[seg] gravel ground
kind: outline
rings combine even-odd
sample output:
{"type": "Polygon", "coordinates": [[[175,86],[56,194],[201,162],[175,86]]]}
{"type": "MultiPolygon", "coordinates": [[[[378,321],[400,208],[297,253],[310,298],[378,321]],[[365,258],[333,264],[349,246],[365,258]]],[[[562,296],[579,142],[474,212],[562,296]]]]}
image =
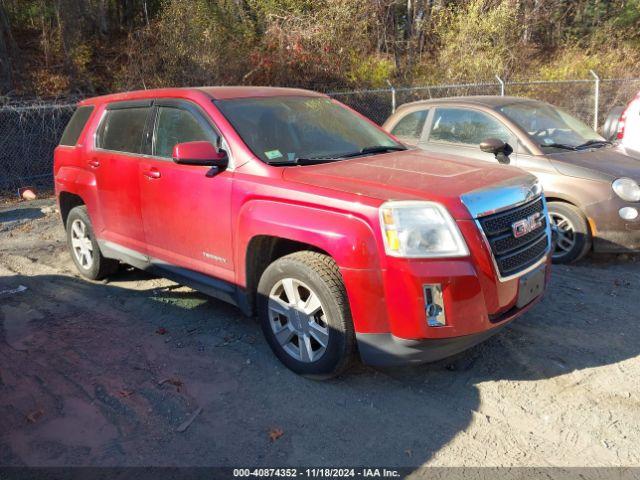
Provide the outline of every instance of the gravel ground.
{"type": "Polygon", "coordinates": [[[0,207],[0,465],[201,466],[373,465],[396,466],[640,466],[640,273],[637,258],[590,259],[572,267],[555,267],[548,296],[533,310],[487,342],[451,360],[418,367],[382,370],[358,366],[339,379],[321,383],[300,378],[280,365],[263,340],[257,324],[232,307],[175,284],[130,268],[104,282],[93,283],[78,279],[64,245],[64,233],[51,199],[0,207]],[[190,425],[184,424],[200,411],[190,425]]]}

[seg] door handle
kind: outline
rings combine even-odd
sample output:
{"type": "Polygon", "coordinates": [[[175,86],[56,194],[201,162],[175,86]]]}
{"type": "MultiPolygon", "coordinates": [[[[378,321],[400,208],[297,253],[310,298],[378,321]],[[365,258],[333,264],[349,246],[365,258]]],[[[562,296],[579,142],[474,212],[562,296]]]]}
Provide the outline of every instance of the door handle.
{"type": "Polygon", "coordinates": [[[161,177],[161,175],[160,171],[154,168],[148,170],[143,173],[147,178],[152,179],[157,179],[161,177]]]}
{"type": "Polygon", "coordinates": [[[89,166],[94,167],[92,168],[97,168],[100,166],[100,162],[96,159],[92,159],[87,162],[89,166]]]}

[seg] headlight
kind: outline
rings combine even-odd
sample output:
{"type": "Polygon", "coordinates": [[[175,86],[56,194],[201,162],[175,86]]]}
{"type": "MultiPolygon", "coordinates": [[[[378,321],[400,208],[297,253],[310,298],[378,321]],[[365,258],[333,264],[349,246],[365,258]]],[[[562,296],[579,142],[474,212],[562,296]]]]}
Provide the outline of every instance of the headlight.
{"type": "Polygon", "coordinates": [[[640,187],[636,181],[632,179],[628,178],[619,178],[613,182],[612,187],[614,191],[622,200],[634,202],[640,201],[640,187]]]}
{"type": "Polygon", "coordinates": [[[387,255],[406,258],[451,257],[465,256],[469,254],[466,244],[454,220],[445,208],[441,205],[433,202],[411,201],[391,201],[383,204],[380,208],[380,219],[385,248],[387,255]]]}
{"type": "Polygon", "coordinates": [[[543,189],[542,185],[539,180],[537,180],[532,184],[531,188],[531,192],[534,198],[535,197],[536,197],[543,193],[543,189]]]}

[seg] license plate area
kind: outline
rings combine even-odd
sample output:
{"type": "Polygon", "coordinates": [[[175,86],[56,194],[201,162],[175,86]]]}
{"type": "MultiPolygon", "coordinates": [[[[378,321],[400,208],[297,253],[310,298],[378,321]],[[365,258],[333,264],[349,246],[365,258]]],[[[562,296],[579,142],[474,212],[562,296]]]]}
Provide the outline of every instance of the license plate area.
{"type": "Polygon", "coordinates": [[[545,284],[545,266],[542,266],[526,274],[519,278],[519,287],[518,296],[516,304],[516,308],[522,308],[529,304],[536,298],[543,293],[545,284]]]}

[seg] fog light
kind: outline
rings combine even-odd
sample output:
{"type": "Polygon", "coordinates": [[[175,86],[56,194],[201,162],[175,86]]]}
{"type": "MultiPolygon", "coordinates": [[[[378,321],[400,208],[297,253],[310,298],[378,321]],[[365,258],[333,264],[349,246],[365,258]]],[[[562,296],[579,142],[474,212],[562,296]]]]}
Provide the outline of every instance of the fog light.
{"type": "Polygon", "coordinates": [[[433,327],[446,326],[446,319],[441,286],[438,283],[433,285],[423,285],[425,306],[425,310],[428,326],[433,327]]]}
{"type": "Polygon", "coordinates": [[[637,218],[638,216],[638,211],[636,208],[632,207],[624,207],[619,210],[619,215],[622,219],[627,220],[633,220],[637,218]]]}

